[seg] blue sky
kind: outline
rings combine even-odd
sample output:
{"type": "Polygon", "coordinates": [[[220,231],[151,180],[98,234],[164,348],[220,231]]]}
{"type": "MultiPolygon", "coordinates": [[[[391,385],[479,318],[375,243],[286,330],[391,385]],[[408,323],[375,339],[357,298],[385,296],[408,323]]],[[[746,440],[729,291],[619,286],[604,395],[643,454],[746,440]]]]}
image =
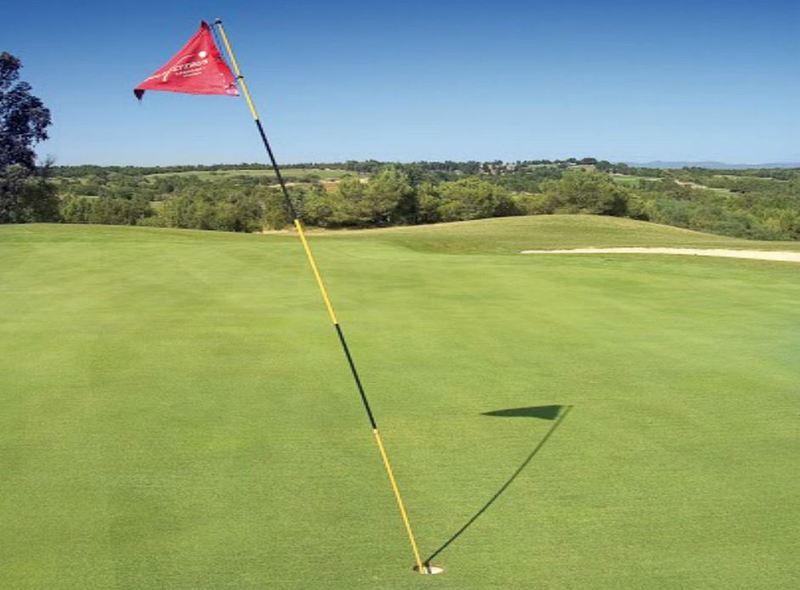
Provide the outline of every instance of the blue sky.
{"type": "Polygon", "coordinates": [[[614,161],[717,160],[733,163],[800,162],[800,1],[609,2],[576,0],[566,3],[531,1],[459,2],[303,1],[283,2],[47,2],[15,3],[4,8],[2,49],[23,59],[23,76],[53,112],[51,139],[39,147],[40,155],[53,155],[59,164],[97,163],[142,165],[260,161],[264,155],[242,98],[148,93],[139,105],[130,89],[170,58],[195,31],[201,19],[223,18],[280,161],[495,159],[506,160],[593,156],[614,161]]]}

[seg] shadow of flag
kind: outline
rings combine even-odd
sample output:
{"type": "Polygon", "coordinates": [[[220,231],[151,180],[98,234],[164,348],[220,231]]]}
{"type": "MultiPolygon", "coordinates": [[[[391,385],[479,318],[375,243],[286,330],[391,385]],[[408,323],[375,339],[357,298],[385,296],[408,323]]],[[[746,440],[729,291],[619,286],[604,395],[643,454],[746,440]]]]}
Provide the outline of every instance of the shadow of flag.
{"type": "Polygon", "coordinates": [[[547,431],[522,462],[500,487],[478,511],[458,530],[427,558],[424,563],[428,564],[454,542],[483,514],[487,511],[525,469],[566,417],[573,407],[572,405],[544,405],[527,407],[504,409],[487,412],[480,415],[498,417],[509,417],[534,418],[551,421],[547,431]]]}
{"type": "Polygon", "coordinates": [[[546,420],[556,420],[566,406],[558,405],[544,405],[542,406],[535,406],[497,410],[484,413],[481,415],[499,417],[523,417],[536,418],[546,420]]]}

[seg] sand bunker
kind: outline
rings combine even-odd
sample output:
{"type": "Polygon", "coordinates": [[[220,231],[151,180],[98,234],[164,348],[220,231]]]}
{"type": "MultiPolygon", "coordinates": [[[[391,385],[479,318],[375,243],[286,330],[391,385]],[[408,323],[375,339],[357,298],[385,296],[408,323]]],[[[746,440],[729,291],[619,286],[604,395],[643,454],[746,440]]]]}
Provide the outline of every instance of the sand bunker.
{"type": "Polygon", "coordinates": [[[800,263],[800,252],[778,251],[739,250],[653,247],[619,247],[617,248],[589,248],[546,250],[523,250],[520,254],[660,254],[721,257],[777,261],[800,263]]]}

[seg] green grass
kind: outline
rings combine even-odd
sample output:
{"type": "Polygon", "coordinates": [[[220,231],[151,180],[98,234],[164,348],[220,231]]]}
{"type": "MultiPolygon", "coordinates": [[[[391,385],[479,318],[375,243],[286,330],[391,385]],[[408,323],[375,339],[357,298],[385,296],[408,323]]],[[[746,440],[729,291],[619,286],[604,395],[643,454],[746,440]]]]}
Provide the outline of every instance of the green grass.
{"type": "Polygon", "coordinates": [[[379,231],[315,234],[311,238],[370,395],[424,552],[430,555],[476,515],[474,522],[435,559],[448,570],[437,578],[415,577],[407,543],[363,413],[296,238],[140,228],[36,225],[0,227],[0,376],[0,586],[11,588],[381,588],[385,589],[562,588],[790,588],[796,586],[800,439],[797,429],[800,331],[798,266],[787,263],[657,256],[514,256],[520,248],[596,245],[702,245],[744,247],[748,242],[622,220],[553,216],[379,231]],[[559,424],[538,418],[484,416],[489,411],[554,404],[573,407],[559,424]]]}
{"type": "Polygon", "coordinates": [[[406,247],[424,252],[463,254],[497,254],[516,255],[524,249],[556,249],[590,247],[624,247],[629,246],[750,249],[771,250],[800,250],[800,242],[761,241],[747,240],[703,233],[695,231],[623,218],[580,215],[549,215],[545,216],[526,216],[408,227],[398,227],[376,230],[322,232],[322,236],[340,239],[362,238],[406,247]]]}

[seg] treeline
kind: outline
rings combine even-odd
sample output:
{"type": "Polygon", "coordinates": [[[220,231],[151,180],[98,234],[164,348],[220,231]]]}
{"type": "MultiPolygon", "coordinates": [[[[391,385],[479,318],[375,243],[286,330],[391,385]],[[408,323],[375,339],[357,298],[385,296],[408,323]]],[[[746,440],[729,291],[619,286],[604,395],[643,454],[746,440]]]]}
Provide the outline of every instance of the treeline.
{"type": "Polygon", "coordinates": [[[191,176],[157,177],[145,187],[137,185],[138,191],[124,183],[103,188],[98,196],[68,194],[62,197],[60,209],[61,222],[187,228],[243,232],[260,231],[264,226],[268,204],[274,199],[269,184],[257,178],[238,177],[216,181],[201,181],[191,176]]]}
{"type": "MultiPolygon", "coordinates": [[[[338,169],[363,174],[371,175],[388,166],[393,166],[435,173],[470,175],[485,173],[512,173],[526,168],[540,166],[552,166],[564,168],[579,165],[596,165],[603,170],[613,170],[618,166],[627,167],[623,164],[615,164],[589,157],[579,159],[573,157],[561,160],[519,160],[512,162],[497,160],[481,162],[477,161],[420,161],[408,163],[381,161],[372,159],[360,161],[350,160],[343,162],[305,162],[280,165],[283,170],[302,169],[338,169]]],[[[272,170],[271,166],[263,163],[241,163],[235,164],[148,166],[109,166],[87,165],[52,166],[53,175],[65,178],[84,178],[90,176],[108,178],[117,175],[133,177],[141,177],[156,174],[170,174],[248,170],[272,170]]]]}
{"type": "MultiPolygon", "coordinates": [[[[800,239],[800,169],[733,170],[723,171],[694,168],[671,170],[634,167],[588,159],[546,164],[539,160],[515,163],[426,162],[386,165],[376,161],[338,164],[352,170],[336,182],[321,182],[319,176],[308,172],[329,168],[326,164],[302,163],[302,170],[286,169],[293,204],[309,225],[329,228],[390,226],[465,220],[499,216],[563,213],[583,213],[622,216],[708,232],[757,239],[800,239]]],[[[282,227],[289,223],[282,195],[272,176],[228,173],[168,174],[126,174],[110,168],[89,168],[84,176],[62,176],[57,180],[61,201],[58,213],[63,222],[125,224],[249,232],[282,227]]]]}
{"type": "MultiPolygon", "coordinates": [[[[268,170],[272,168],[262,163],[242,163],[236,164],[190,165],[152,166],[112,166],[86,165],[52,166],[53,175],[66,178],[80,178],[89,176],[108,177],[115,175],[120,175],[134,177],[144,176],[154,174],[169,174],[199,172],[211,172],[229,170],[256,170],[261,169],[268,170]]],[[[282,168],[307,167],[304,165],[287,165],[282,168]]]]}
{"type": "MultiPolygon", "coordinates": [[[[330,191],[318,183],[290,186],[290,192],[294,207],[308,224],[328,228],[355,227],[377,227],[468,220],[501,216],[556,213],[588,213],[606,215],[627,215],[630,191],[614,182],[608,174],[590,170],[526,173],[515,183],[541,192],[512,191],[504,185],[507,181],[472,176],[453,180],[440,181],[430,175],[415,176],[398,166],[386,166],[368,180],[356,175],[345,176],[330,191]]],[[[157,177],[148,194],[131,194],[124,183],[103,197],[69,195],[63,198],[60,211],[62,220],[68,223],[101,223],[241,231],[256,231],[264,227],[279,229],[291,222],[280,189],[262,179],[241,177],[201,180],[190,176],[157,177]]]]}
{"type": "MultiPolygon", "coordinates": [[[[250,175],[217,175],[218,170],[208,171],[205,175],[187,174],[129,175],[106,171],[83,176],[57,177],[56,182],[59,194],[63,197],[76,196],[131,199],[137,196],[152,201],[164,200],[175,194],[188,191],[204,190],[212,185],[229,190],[240,190],[267,184],[277,184],[277,180],[271,175],[260,176],[250,175]]],[[[286,182],[314,183],[323,180],[321,175],[305,170],[297,172],[291,169],[282,173],[286,182]]]]}
{"type": "Polygon", "coordinates": [[[629,215],[634,218],[702,231],[745,238],[769,240],[800,240],[800,170],[787,173],[784,180],[777,181],[773,178],[761,177],[750,173],[721,175],[702,172],[683,170],[674,175],[654,181],[641,180],[629,204],[629,215]]]}
{"type": "Polygon", "coordinates": [[[343,163],[311,163],[302,165],[308,167],[324,167],[339,168],[363,174],[373,174],[388,166],[393,166],[401,168],[407,171],[416,170],[426,173],[442,174],[446,175],[511,174],[535,167],[544,166],[562,168],[567,168],[573,166],[592,166],[597,165],[602,169],[612,169],[615,165],[609,162],[587,157],[579,159],[572,157],[561,160],[519,160],[511,162],[506,162],[501,160],[485,161],[418,161],[409,163],[389,162],[384,162],[376,160],[356,161],[351,160],[343,163]]]}

